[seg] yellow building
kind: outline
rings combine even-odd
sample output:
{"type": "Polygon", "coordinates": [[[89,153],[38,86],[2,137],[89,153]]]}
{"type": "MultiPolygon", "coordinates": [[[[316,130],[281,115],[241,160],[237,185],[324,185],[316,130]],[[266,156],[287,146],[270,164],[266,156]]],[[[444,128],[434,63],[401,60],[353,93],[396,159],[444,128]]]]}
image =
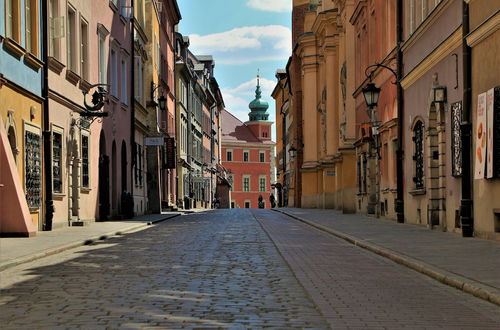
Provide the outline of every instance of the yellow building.
{"type": "MultiPolygon", "coordinates": [[[[300,170],[302,183],[301,206],[305,208],[335,208],[347,213],[355,212],[356,174],[355,150],[353,144],[355,136],[355,121],[352,100],[347,96],[352,94],[352,80],[346,71],[345,67],[354,67],[349,62],[354,59],[354,48],[348,41],[354,39],[353,27],[347,22],[352,13],[352,1],[333,1],[320,4],[310,3],[309,8],[304,17],[304,33],[299,36],[294,52],[301,60],[301,74],[303,133],[303,162],[300,170]]],[[[307,1],[294,1],[294,6],[300,6],[307,1]]]]}

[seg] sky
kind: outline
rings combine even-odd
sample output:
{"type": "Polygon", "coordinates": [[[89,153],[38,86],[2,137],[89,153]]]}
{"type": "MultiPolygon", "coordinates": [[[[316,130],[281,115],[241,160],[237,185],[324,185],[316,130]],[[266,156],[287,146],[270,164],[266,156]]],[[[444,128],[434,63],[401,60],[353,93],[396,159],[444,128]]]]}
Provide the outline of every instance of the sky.
{"type": "Polygon", "coordinates": [[[243,121],[248,121],[248,104],[255,98],[256,76],[260,70],[260,83],[262,90],[262,98],[269,102],[269,108],[270,120],[275,122],[275,106],[271,93],[276,84],[275,74],[277,69],[284,69],[291,52],[291,0],[177,0],[182,17],[179,27],[179,32],[190,37],[190,50],[196,55],[213,55],[215,63],[215,75],[223,95],[226,109],[243,121]]]}

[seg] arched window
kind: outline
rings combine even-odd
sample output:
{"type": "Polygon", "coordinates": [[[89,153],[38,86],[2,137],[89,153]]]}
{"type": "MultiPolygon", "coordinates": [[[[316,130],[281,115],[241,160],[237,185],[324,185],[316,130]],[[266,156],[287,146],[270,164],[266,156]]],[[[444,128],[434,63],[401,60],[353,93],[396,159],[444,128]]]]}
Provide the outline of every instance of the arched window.
{"type": "Polygon", "coordinates": [[[423,132],[424,128],[423,126],[423,122],[419,120],[415,124],[413,130],[414,155],[413,154],[414,168],[414,175],[413,180],[415,184],[416,189],[424,189],[424,165],[423,142],[423,132]]]}

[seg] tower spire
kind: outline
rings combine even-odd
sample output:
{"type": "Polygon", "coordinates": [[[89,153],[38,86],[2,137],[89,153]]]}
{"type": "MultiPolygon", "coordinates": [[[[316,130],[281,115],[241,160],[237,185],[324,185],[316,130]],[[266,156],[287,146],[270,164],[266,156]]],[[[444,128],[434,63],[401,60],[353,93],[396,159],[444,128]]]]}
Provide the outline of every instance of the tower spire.
{"type": "Polygon", "coordinates": [[[258,67],[257,78],[257,87],[261,86],[260,85],[260,70],[258,67]]]}

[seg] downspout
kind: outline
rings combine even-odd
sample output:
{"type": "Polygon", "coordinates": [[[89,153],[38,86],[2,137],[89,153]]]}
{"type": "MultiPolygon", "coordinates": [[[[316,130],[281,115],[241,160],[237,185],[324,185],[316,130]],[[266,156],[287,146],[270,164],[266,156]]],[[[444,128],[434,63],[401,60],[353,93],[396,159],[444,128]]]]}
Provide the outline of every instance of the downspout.
{"type": "Polygon", "coordinates": [[[43,109],[43,142],[45,189],[45,215],[43,223],[43,230],[48,232],[52,230],[54,208],[52,196],[52,166],[51,161],[52,157],[51,142],[51,135],[49,115],[49,101],[48,94],[49,90],[48,79],[48,23],[48,1],[42,1],[42,5],[41,9],[42,15],[42,50],[43,70],[42,87],[43,109]]]}
{"type": "Polygon", "coordinates": [[[403,158],[404,154],[403,147],[403,127],[404,105],[404,92],[401,83],[403,76],[403,55],[402,51],[403,37],[403,0],[398,0],[397,3],[396,23],[397,53],[397,113],[398,123],[397,130],[398,142],[396,154],[397,160],[396,168],[397,174],[397,196],[395,206],[395,210],[397,214],[397,223],[404,223],[404,187],[403,158]]]}
{"type": "Polygon", "coordinates": [[[474,230],[473,207],[472,191],[473,187],[472,183],[471,150],[472,145],[471,140],[472,129],[471,114],[471,51],[466,41],[466,37],[469,33],[469,6],[467,2],[463,0],[462,5],[462,28],[463,72],[463,108],[461,128],[462,150],[462,171],[463,171],[461,184],[462,196],[460,210],[462,233],[462,237],[472,237],[474,230]]]}
{"type": "MultiPolygon", "coordinates": [[[[130,125],[131,133],[130,139],[131,161],[131,169],[130,167],[131,178],[130,183],[131,181],[130,193],[132,197],[132,203],[134,204],[133,198],[134,196],[134,166],[137,166],[136,161],[135,130],[135,67],[134,45],[135,33],[135,27],[134,4],[134,0],[130,0],[131,9],[130,26],[130,36],[131,40],[130,47],[131,54],[130,69],[131,67],[130,74],[130,105],[131,127],[130,125]]],[[[135,205],[132,205],[132,209],[135,209],[135,205]]]]}

